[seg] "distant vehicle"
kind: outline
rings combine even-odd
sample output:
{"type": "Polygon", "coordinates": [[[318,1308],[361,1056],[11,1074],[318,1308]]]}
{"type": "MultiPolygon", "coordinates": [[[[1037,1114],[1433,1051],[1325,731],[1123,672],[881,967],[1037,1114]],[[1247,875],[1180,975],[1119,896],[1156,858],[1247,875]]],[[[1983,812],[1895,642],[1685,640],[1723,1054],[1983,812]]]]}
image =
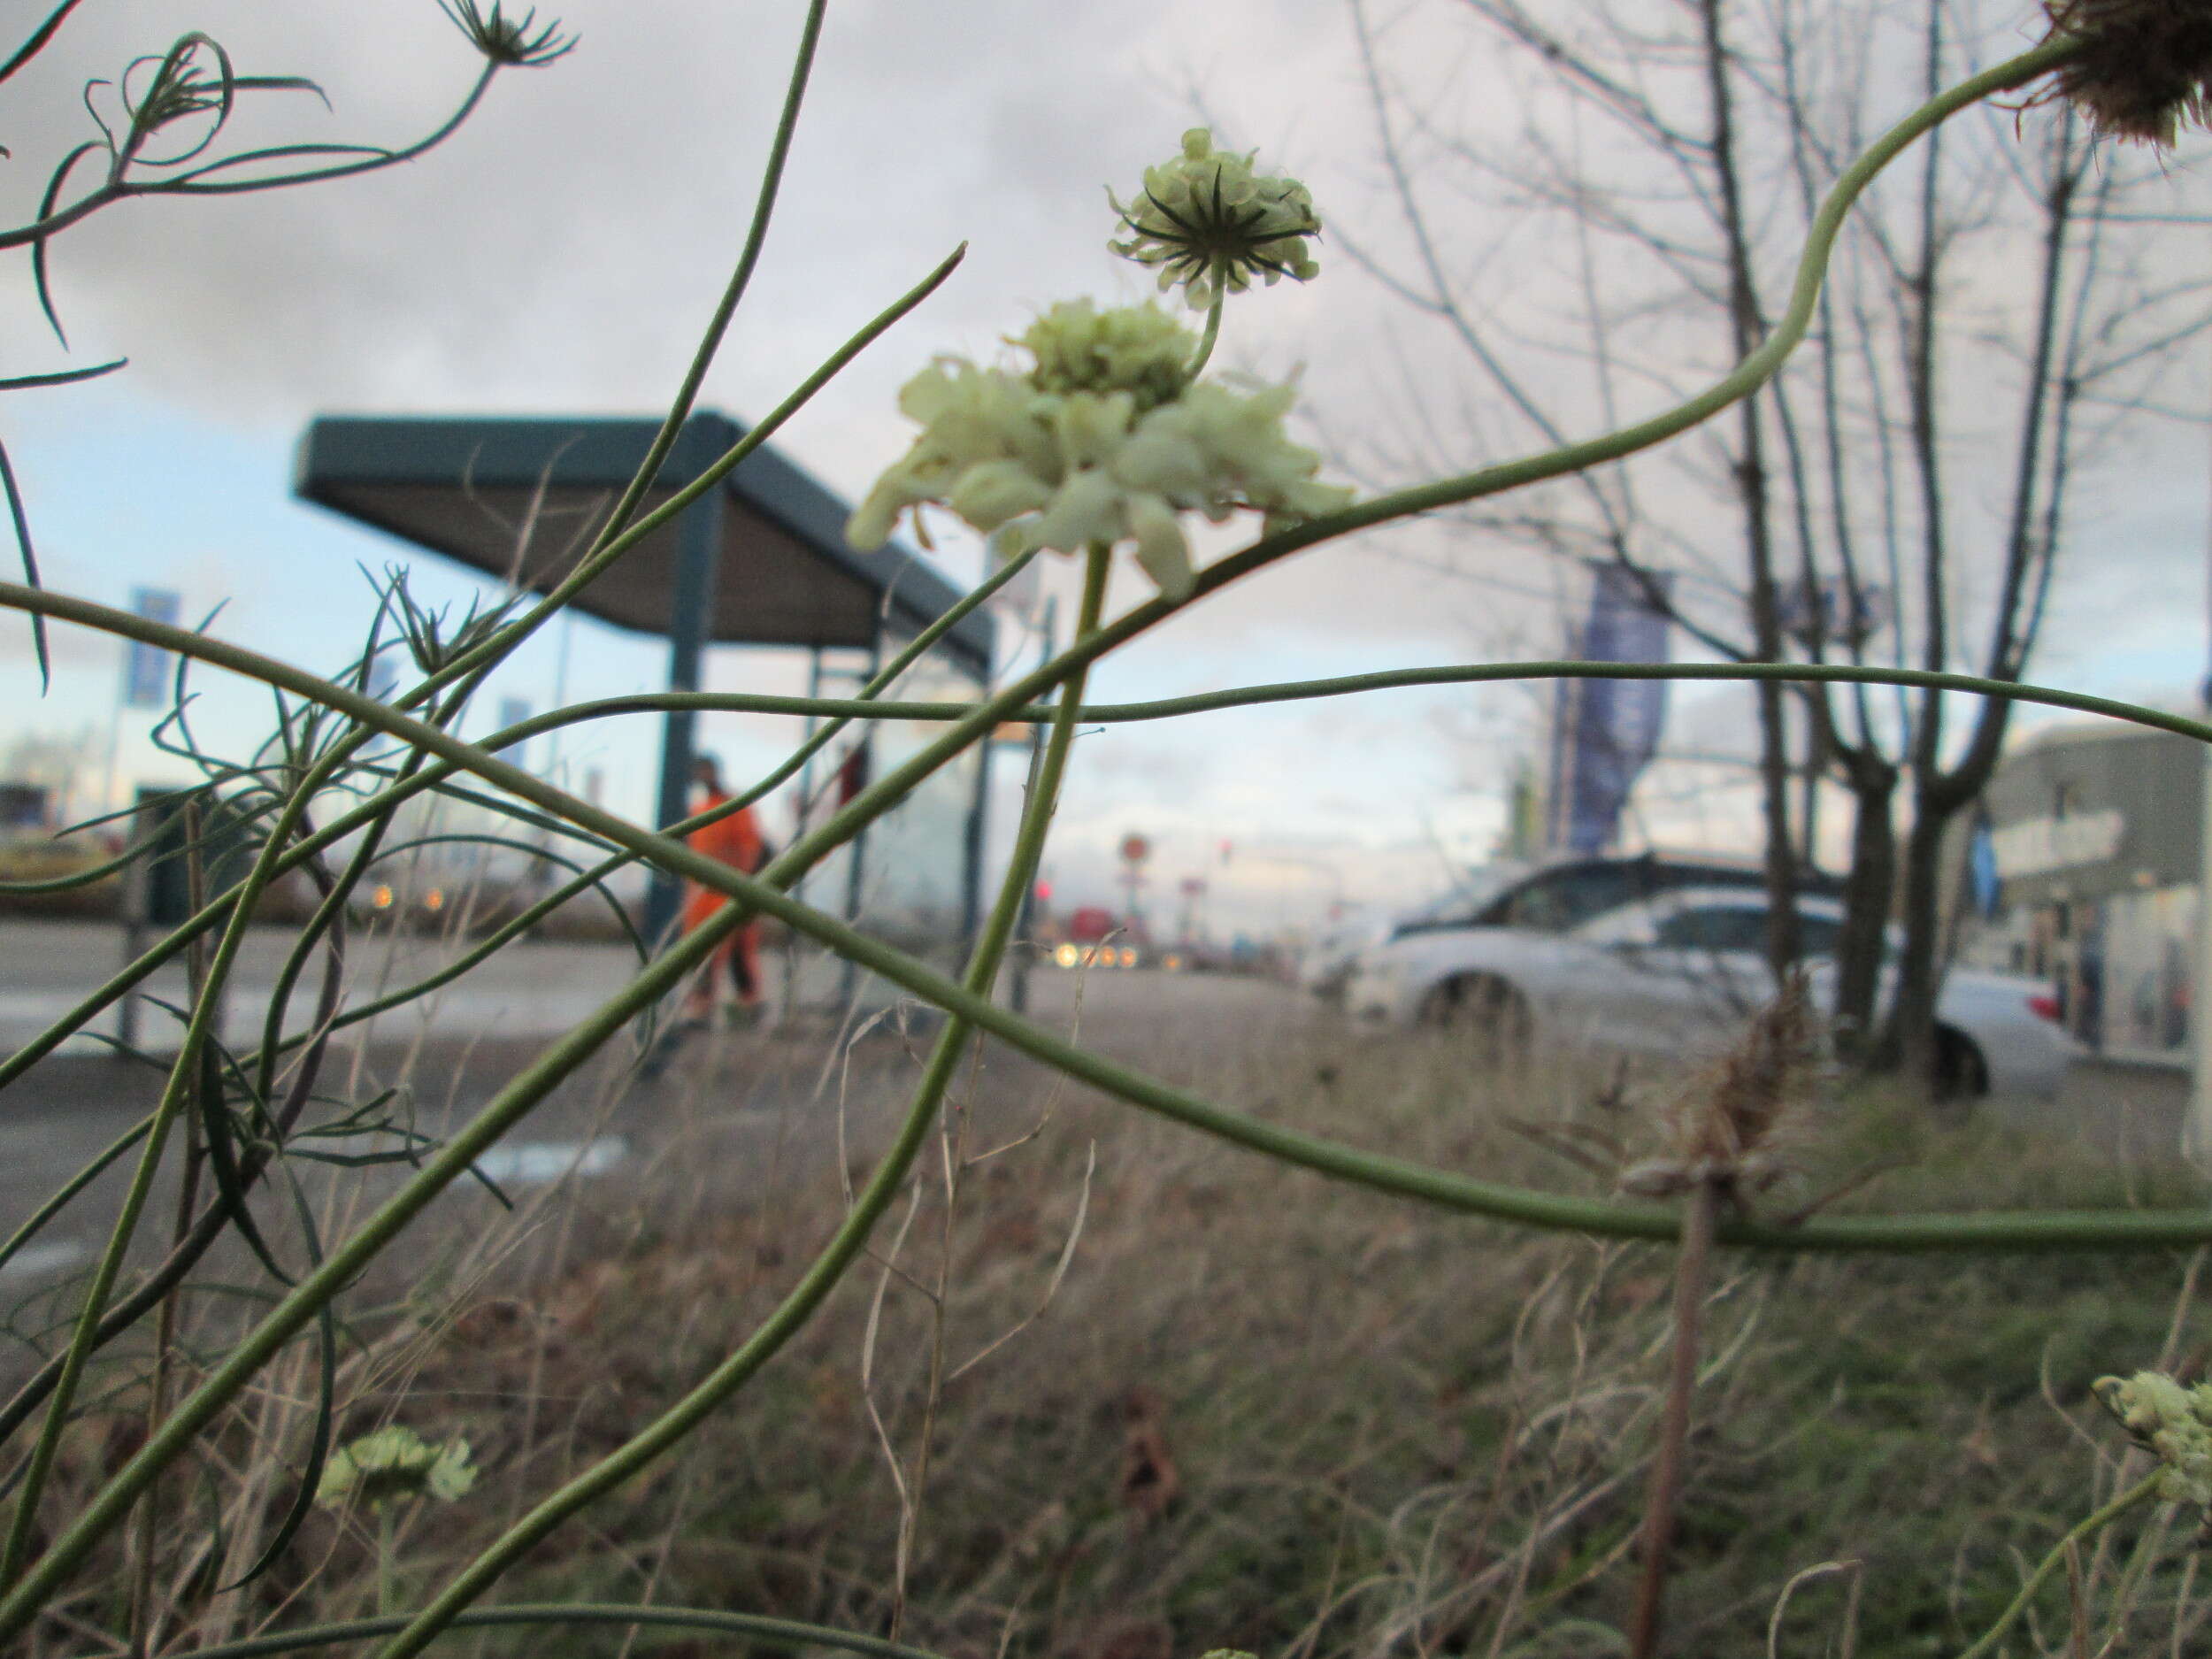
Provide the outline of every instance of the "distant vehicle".
{"type": "MultiPolygon", "coordinates": [[[[1487,881],[1479,879],[1397,922],[1390,935],[1394,940],[1419,933],[1476,926],[1504,926],[1544,933],[1563,932],[1609,910],[1687,887],[1763,888],[1765,872],[1756,861],[1714,854],[1648,853],[1628,857],[1581,857],[1550,863],[1532,872],[1507,871],[1487,881]]],[[[1806,895],[1839,896],[1842,887],[1837,879],[1816,871],[1801,872],[1800,890],[1806,895]]]]}
{"type": "Polygon", "coordinates": [[[1143,963],[1137,947],[1112,942],[1079,944],[1072,941],[1061,942],[1048,958],[1060,967],[1072,969],[1134,969],[1143,963]]]}
{"type": "Polygon", "coordinates": [[[1070,938],[1079,943],[1097,943],[1122,929],[1122,924],[1113,912],[1099,906],[1085,906],[1075,909],[1068,918],[1067,932],[1070,938]]]}
{"type": "MultiPolygon", "coordinates": [[[[1741,1032],[1747,1016],[1770,996],[1771,982],[1764,957],[1767,901],[1755,885],[1679,886],[1657,896],[1612,905],[1563,926],[1542,927],[1503,922],[1423,922],[1363,954],[1347,991],[1347,1007],[1355,1017],[1382,1026],[1450,1025],[1471,1029],[1496,1054],[1513,1054],[1540,1045],[1691,1058],[1718,1053],[1741,1032]]],[[[1954,968],[1939,998],[1935,1091],[1948,1099],[2000,1092],[2047,1097],[2056,1093],[2078,1048],[2059,1025],[2056,997],[2044,981],[1954,968]]],[[[1825,1002],[1833,985],[1832,953],[1844,909],[1832,896],[1814,893],[1800,897],[1803,944],[1816,996],[1825,1002]]],[[[1540,902],[1543,919],[1555,918],[1555,896],[1540,902]]]]}
{"type": "MultiPolygon", "coordinates": [[[[1417,910],[1385,923],[1368,918],[1347,923],[1320,936],[1301,964],[1300,984],[1323,1000],[1341,1002],[1362,956],[1385,941],[1421,933],[1481,926],[1513,926],[1541,932],[1558,932],[1621,904],[1650,898],[1687,884],[1763,887],[1764,872],[1751,861],[1723,855],[1644,854],[1628,857],[1577,857],[1555,861],[1532,870],[1525,864],[1504,863],[1473,870],[1461,884],[1417,910]]],[[[1818,893],[1839,892],[1839,883],[1818,872],[1809,872],[1805,890],[1818,893]]]]}

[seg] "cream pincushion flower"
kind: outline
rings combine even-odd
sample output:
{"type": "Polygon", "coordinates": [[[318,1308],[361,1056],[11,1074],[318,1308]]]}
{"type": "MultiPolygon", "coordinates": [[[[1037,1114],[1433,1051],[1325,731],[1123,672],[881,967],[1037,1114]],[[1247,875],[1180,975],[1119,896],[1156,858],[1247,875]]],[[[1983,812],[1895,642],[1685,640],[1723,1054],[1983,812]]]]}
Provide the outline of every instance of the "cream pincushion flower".
{"type": "Polygon", "coordinates": [[[1288,441],[1282,426],[1295,396],[1290,385],[1244,391],[1215,383],[1184,384],[1192,337],[1154,306],[1100,312],[1085,301],[1056,306],[1017,342],[1035,361],[1027,375],[941,357],[902,388],[901,410],[924,427],[907,455],[883,474],[848,524],[848,541],[864,550],[883,545],[902,513],[926,503],[942,503],[1009,553],[1039,548],[1068,553],[1133,541],[1139,563],[1169,597],[1187,597],[1195,580],[1179,513],[1196,511],[1217,524],[1241,509],[1263,512],[1271,522],[1306,518],[1348,504],[1351,491],[1314,480],[1319,456],[1288,441]]]}
{"type": "Polygon", "coordinates": [[[2158,1455],[2165,1466],[2162,1494],[2170,1501],[2193,1504],[2204,1511],[2212,1525],[2212,1385],[2185,1386],[2162,1372],[2142,1371],[2124,1379],[2115,1376],[2100,1378],[2092,1391],[2139,1444],[2158,1455]]]}
{"type": "Polygon", "coordinates": [[[1158,284],[1163,291],[1182,283],[1188,305],[1202,311],[1212,303],[1221,284],[1233,293],[1248,288],[1255,273],[1271,285],[1286,276],[1303,282],[1319,273],[1305,240],[1320,235],[1321,225],[1306,187],[1294,180],[1256,174],[1253,166],[1256,153],[1215,151],[1209,127],[1186,131],[1179,157],[1145,171],[1142,188],[1128,205],[1108,194],[1130,237],[1108,243],[1113,252],[1159,269],[1158,284]]]}
{"type": "Polygon", "coordinates": [[[333,1452],[324,1467],[314,1501],[325,1508],[337,1508],[354,1501],[375,1512],[389,1503],[427,1496],[442,1502],[454,1502],[472,1490],[476,1479],[468,1442],[461,1438],[434,1446],[407,1426],[389,1425],[362,1436],[333,1452]]]}
{"type": "Polygon", "coordinates": [[[1038,389],[1053,393],[1126,390],[1142,412],[1182,395],[1196,342],[1171,315],[1150,304],[1099,311],[1087,298],[1055,304],[1020,337],[1008,342],[1028,350],[1036,361],[1028,380],[1038,389]]]}

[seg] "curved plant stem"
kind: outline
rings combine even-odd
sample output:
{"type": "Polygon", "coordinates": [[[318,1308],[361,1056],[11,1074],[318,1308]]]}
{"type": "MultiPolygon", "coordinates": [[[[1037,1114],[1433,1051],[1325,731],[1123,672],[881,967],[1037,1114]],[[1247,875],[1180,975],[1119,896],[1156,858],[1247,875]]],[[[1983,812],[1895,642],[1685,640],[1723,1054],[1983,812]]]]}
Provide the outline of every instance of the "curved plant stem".
{"type": "Polygon", "coordinates": [[[1801,342],[1813,317],[1832,245],[1859,195],[1904,149],[1947,119],[1995,94],[2012,90],[2061,65],[2080,50],[2079,42],[2055,38],[1949,88],[1907,116],[1866,149],[1847,166],[1823,200],[1809,227],[1787,305],[1766,341],[1710,388],[1657,416],[1590,440],[1379,496],[1269,538],[1212,567],[1234,572],[1355,530],[1496,494],[1623,458],[1686,431],[1759,389],[1801,342]]]}
{"type": "Polygon", "coordinates": [[[827,0],[810,0],[779,121],[764,171],[755,209],[737,264],[657,435],[645,457],[596,538],[594,550],[615,538],[627,526],[654,480],[695,403],[703,381],[718,349],[758,261],[795,130],[798,116],[818,46],[827,0]]]}
{"type": "MultiPolygon", "coordinates": [[[[760,877],[750,877],[580,800],[448,733],[274,659],[68,596],[0,583],[0,603],[35,609],[190,654],[326,703],[485,778],[503,789],[674,872],[741,901],[744,909],[778,918],[912,992],[1071,1075],[1207,1133],[1354,1182],[1509,1221],[1623,1238],[1673,1239],[1679,1222],[1663,1210],[1566,1198],[1479,1181],[1372,1155],[1249,1119],[1068,1044],[1050,1031],[970,994],[962,986],[886,944],[787,896],[769,872],[799,868],[795,848],[760,877]]],[[[1791,1228],[1732,1221],[1718,1228],[1717,1242],[1800,1250],[2021,1250],[2166,1248],[2212,1240],[2212,1214],[2187,1211],[1984,1213],[1827,1218],[1791,1228]]],[[[1080,641],[1053,664],[979,706],[917,758],[890,773],[853,804],[900,798],[923,775],[933,749],[987,728],[1036,689],[1098,654],[1080,641]]],[[[641,982],[628,990],[631,1012],[658,993],[641,982]]],[[[1121,634],[1125,618],[1100,629],[1091,641],[1121,634]]],[[[623,1023],[610,1008],[594,1018],[623,1023]]]]}
{"type": "MultiPolygon", "coordinates": [[[[1962,82],[1908,116],[1853,164],[1824,201],[1802,254],[1791,303],[1765,347],[1709,390],[1655,419],[1608,437],[1382,497],[1268,537],[1199,572],[1195,593],[1210,593],[1294,552],[1368,526],[1485,495],[1633,452],[1686,429],[1754,390],[1777,369],[1809,326],[1831,246],[1852,204],[1883,166],[1921,134],[1978,99],[2019,86],[2063,62],[2073,48],[2053,41],[1962,82]]],[[[865,818],[864,803],[902,795],[1016,708],[1048,691],[1075,670],[1164,620],[1180,606],[1158,599],[1142,605],[975,710],[833,820],[842,834],[865,818]]],[[[437,686],[504,651],[568,600],[611,559],[695,499],[709,481],[703,479],[603,550],[601,565],[575,572],[531,612],[393,705],[403,710],[416,706],[437,686]]],[[[74,1010],[0,1066],[0,1086],[50,1049],[80,1011],[74,1010]]],[[[871,327],[875,333],[934,288],[960,256],[949,262],[871,327]]],[[[746,451],[812,391],[810,382],[737,447],[746,451]]],[[[79,1006],[96,1011],[130,984],[135,964],[79,1006]]],[[[0,603],[37,611],[15,584],[0,584],[0,603]]],[[[89,625],[137,637],[119,612],[89,625]]],[[[172,956],[183,942],[174,935],[155,949],[172,956]]],[[[846,358],[833,357],[816,379],[826,380],[846,358]]]]}
{"type": "MultiPolygon", "coordinates": [[[[2212,743],[2212,726],[2187,716],[2056,687],[1970,675],[1870,665],[1747,663],[1656,664],[1533,660],[1396,670],[1306,681],[1277,682],[1131,703],[1084,705],[1077,717],[1086,724],[1135,723],[1232,709],[1421,687],[1537,679],[1741,680],[1883,684],[1980,695],[2090,713],[2212,743]]],[[[814,698],[704,692],[636,694],[582,703],[534,717],[487,736],[480,747],[492,751],[588,719],[674,709],[823,716],[831,723],[739,801],[749,805],[780,783],[854,718],[962,722],[979,710],[976,703],[875,701],[866,694],[888,684],[944,631],[935,623],[855,698],[814,698]]],[[[181,950],[190,936],[222,921],[232,902],[224,897],[121,970],[0,1064],[1,1088],[181,950]]],[[[581,875],[541,900],[513,924],[402,996],[435,989],[478,964],[517,933],[587,888],[590,882],[581,875]]],[[[290,870],[373,819],[384,808],[373,803],[351,810],[287,853],[280,869],[290,870]]],[[[394,784],[391,801],[438,786],[464,768],[441,761],[416,778],[394,784]]],[[[1028,703],[991,703],[992,721],[1050,721],[1056,706],[1028,703]]],[[[954,609],[960,613],[1011,577],[1013,567],[1004,566],[954,609]]],[[[626,851],[588,872],[597,879],[640,856],[626,851]]],[[[346,1025],[392,1006],[388,999],[340,1018],[346,1025]]],[[[706,813],[669,827],[671,835],[685,833],[712,820],[706,813]]],[[[1041,676],[1030,686],[1033,693],[1050,677],[1041,676]]]]}
{"type": "Polygon", "coordinates": [[[221,1005],[229,975],[256,905],[273,877],[274,862],[304,815],[307,794],[296,791],[279,816],[251,871],[240,885],[238,898],[204,975],[196,977],[194,1002],[165,1090],[155,1110],[132,1179],[84,1297],[47,1407],[47,1415],[19,1483],[4,1545],[0,1545],[0,1593],[12,1586],[27,1559],[42,1491],[68,1421],[78,1383],[95,1348],[103,1315],[151,1191],[170,1128],[182,1111],[201,1071],[202,1056],[221,1005]]]}
{"type": "MultiPolygon", "coordinates": [[[[1139,724],[1226,710],[1400,689],[1517,680],[1598,679],[1886,685],[1977,695],[2085,712],[2212,743],[2212,724],[2190,716],[2065,688],[1970,674],[1865,664],[1756,662],[1657,664],[1555,659],[1408,668],[1310,680],[1272,682],[1133,703],[1083,704],[1077,718],[1086,725],[1139,724]]],[[[549,732],[601,718],[675,710],[824,717],[845,725],[854,718],[940,724],[966,718],[985,705],[973,701],[899,701],[718,692],[646,692],[580,702],[487,734],[480,746],[492,752],[549,732]]],[[[1004,707],[991,703],[995,723],[1048,724],[1057,717],[1056,703],[1004,707]]],[[[460,769],[442,762],[417,788],[436,787],[460,769]]],[[[744,797],[749,803],[790,774],[780,764],[775,774],[744,797]]]]}
{"type": "Polygon", "coordinates": [[[113,1141],[53,1193],[0,1244],[0,1270],[5,1266],[61,1210],[148,1134],[155,1120],[150,1114],[113,1141]]]}
{"type": "MultiPolygon", "coordinates": [[[[988,730],[995,712],[1079,676],[1088,663],[1180,608],[1164,598],[1137,608],[996,699],[987,700],[780,858],[763,881],[741,877],[665,838],[636,830],[430,726],[252,653],[204,641],[190,652],[312,697],[435,753],[574,823],[741,901],[664,958],[520,1074],[497,1101],[267,1317],[111,1481],[0,1609],[0,1637],[23,1627],[42,1594],[73,1569],[144,1486],[285,1339],[465,1165],[670,982],[669,975],[751,912],[774,914],[928,999],[1064,1070],[1200,1128],[1345,1179],[1508,1218],[1620,1236],[1666,1236],[1674,1221],[1501,1187],[1365,1155],[1241,1118],[1071,1048],[905,956],[785,896],[780,887],[988,730]]],[[[1663,414],[1601,438],[1380,498],[1258,542],[1202,572],[1197,590],[1209,592],[1301,549],[1351,531],[1613,460],[1673,436],[1751,392],[1778,367],[1807,328],[1830,249],[1854,198],[1891,158],[1948,114],[2055,66],[2077,48],[2052,42],[1941,94],[1890,131],[1847,169],[1815,218],[1788,311],[1768,341],[1714,387],[1663,414]]],[[[1724,1242],[1788,1242],[1791,1248],[1985,1248],[1993,1237],[2026,1248],[2078,1240],[2133,1246],[2178,1225],[2192,1241],[2212,1227],[2204,1217],[1925,1217],[1905,1225],[1829,1222],[1793,1231],[1731,1227],[1724,1242]]],[[[715,485],[764,434],[757,428],[691,486],[602,549],[540,605],[411,691],[403,709],[497,660],[615,558],[715,485]]],[[[4,584],[0,602],[132,634],[109,611],[4,584]]],[[[232,910],[226,943],[238,930],[243,907],[232,910]]]]}
{"type": "MultiPolygon", "coordinates": [[[[875,718],[877,709],[922,706],[877,703],[877,694],[894,684],[947,633],[999,591],[1041,549],[1031,549],[1009,560],[926,626],[849,700],[798,699],[804,708],[766,710],[772,712],[830,715],[822,726],[752,787],[718,805],[666,828],[670,836],[686,835],[755,803],[796,772],[856,718],[875,718]]],[[[422,979],[342,1014],[330,1023],[334,1031],[413,1001],[462,977],[565,904],[639,858],[626,850],[611,856],[549,891],[462,956],[422,979]]],[[[526,721],[487,738],[485,747],[495,749],[570,724],[563,711],[526,721]]],[[[440,779],[454,775],[450,765],[436,768],[440,779]]],[[[290,1047],[306,1039],[296,1035],[282,1046],[290,1047]]],[[[660,709],[692,705],[662,702],[660,709]]],[[[942,705],[964,712],[969,704],[942,705]]],[[[701,694],[666,694],[679,698],[701,694]]]]}
{"type": "Polygon", "coordinates": [[[2076,1548],[2133,1509],[2158,1497],[2164,1472],[2162,1468],[2081,1521],[2065,1535],[2040,1563],[1991,1629],[1959,1655],[1959,1659],[1987,1659],[2008,1632],[2023,1617],[2043,1586],[2063,1567],[2070,1548],[2076,1548]]]}
{"type": "Polygon", "coordinates": [[[1226,282],[1218,280],[1223,273],[1217,272],[1217,286],[1210,304],[1200,344],[1186,373],[1186,379],[1194,380],[1208,364],[1217,340],[1226,296],[1226,282]]]}
{"type": "Polygon", "coordinates": [[[58,209],[28,224],[0,232],[0,250],[41,242],[113,204],[134,196],[242,194],[320,182],[395,166],[417,158],[449,138],[473,112],[503,65],[488,62],[462,103],[444,122],[426,136],[397,150],[377,150],[360,160],[273,177],[203,182],[207,173],[248,163],[280,152],[266,151],[231,157],[181,174],[143,181],[114,177],[66,208],[58,209]]]}
{"type": "MultiPolygon", "coordinates": [[[[822,1647],[882,1659],[938,1659],[928,1651],[878,1638],[787,1619],[694,1608],[595,1603],[522,1603],[460,1612],[449,1622],[451,1628],[598,1624],[706,1631],[740,1636],[785,1648],[822,1647]]],[[[265,1659],[305,1649],[365,1640],[404,1629],[411,1615],[399,1615],[353,1620],[267,1633],[194,1649],[190,1659],[265,1659]]]]}
{"type": "MultiPolygon", "coordinates": [[[[954,1017],[941,1029],[897,1136],[839,1227],[791,1292],[757,1332],[674,1405],[590,1469],[547,1496],[481,1552],[379,1655],[379,1659],[405,1659],[420,1651],[511,1563],[565,1520],[680,1442],[704,1417],[746,1385],[807,1321],[859,1257],[876,1224],[895,1198],[933,1125],[972,1027],[954,1017]]],[[[1044,847],[1071,743],[1083,678],[1079,672],[1070,682],[1065,705],[1051,731],[1036,787],[1026,805],[1005,877],[963,979],[969,995],[988,997],[1044,847]]],[[[1088,558],[1078,637],[1098,626],[1110,560],[1109,549],[1094,548],[1088,558]]]]}
{"type": "MultiPolygon", "coordinates": [[[[193,918],[0,1063],[0,1088],[20,1075],[97,1012],[180,951],[193,934],[222,922],[234,906],[235,895],[227,894],[215,912],[193,918]]],[[[859,351],[939,286],[964,254],[964,246],[849,341],[792,395],[677,498],[687,506],[760,444],[859,351]]],[[[419,706],[444,683],[496,660],[582,586],[581,571],[558,587],[542,605],[390,705],[403,710],[419,706]]],[[[303,857],[378,818],[391,803],[381,800],[342,816],[298,853],[303,857]]],[[[671,502],[641,522],[603,557],[610,561],[667,521],[671,502]]],[[[317,787],[358,749],[361,739],[342,741],[311,782],[317,787]]],[[[20,605],[12,594],[43,591],[0,583],[0,604],[36,611],[39,607],[20,605]]],[[[396,730],[361,711],[368,704],[357,699],[349,710],[380,732],[396,730]]],[[[458,767],[425,779],[418,787],[429,787],[458,767]]]]}

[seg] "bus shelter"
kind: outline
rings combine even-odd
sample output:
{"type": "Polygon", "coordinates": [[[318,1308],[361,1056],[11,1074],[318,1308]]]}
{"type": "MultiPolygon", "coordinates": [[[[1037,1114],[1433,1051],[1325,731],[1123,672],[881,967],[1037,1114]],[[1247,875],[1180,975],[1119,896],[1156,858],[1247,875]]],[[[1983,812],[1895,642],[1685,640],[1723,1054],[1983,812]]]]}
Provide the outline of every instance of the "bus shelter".
{"type": "MultiPolygon", "coordinates": [[[[962,595],[943,576],[895,541],[869,554],[853,551],[842,539],[849,506],[769,445],[761,446],[672,523],[658,528],[577,597],[575,610],[624,631],[666,637],[671,690],[697,690],[711,645],[782,646],[809,652],[810,695],[847,689],[947,611],[962,595]]],[[[298,449],[295,491],[302,497],[522,590],[546,593],[575,566],[647,453],[661,423],[648,419],[322,417],[311,422],[298,449]]],[[[808,879],[807,896],[910,949],[943,961],[975,934],[980,918],[989,745],[980,743],[916,791],[808,879]]],[[[965,700],[987,685],[994,649],[993,619],[980,609],[962,618],[901,684],[902,695],[965,700]]],[[[828,806],[920,747],[933,728],[887,721],[802,779],[802,798],[828,806]]],[[[650,511],[696,479],[748,429],[723,414],[697,412],[683,426],[641,508],[650,511]]],[[[693,710],[672,710],[663,719],[656,823],[663,828],[686,815],[697,721],[693,710]]],[[[643,919],[649,937],[664,935],[680,904],[680,883],[657,872],[649,885],[643,919]]],[[[835,977],[847,1001],[854,981],[848,971],[835,977]]]]}

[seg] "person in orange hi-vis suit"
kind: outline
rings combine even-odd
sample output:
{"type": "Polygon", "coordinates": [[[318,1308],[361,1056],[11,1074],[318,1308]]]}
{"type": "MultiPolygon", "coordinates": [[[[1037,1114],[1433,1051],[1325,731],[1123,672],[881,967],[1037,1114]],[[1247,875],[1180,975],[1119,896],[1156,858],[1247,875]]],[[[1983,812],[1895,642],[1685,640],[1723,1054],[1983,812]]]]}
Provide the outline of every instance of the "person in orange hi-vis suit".
{"type": "MultiPolygon", "coordinates": [[[[685,1018],[703,1021],[712,1014],[721,976],[727,972],[742,1010],[756,1010],[761,1003],[763,982],[758,954],[758,921],[749,920],[722,942],[695,979],[685,1003],[685,1018]]],[[[751,808],[746,807],[691,832],[686,839],[692,849],[748,874],[756,872],[766,863],[767,847],[751,808]]],[[[732,799],[721,780],[718,760],[703,754],[694,760],[694,783],[699,792],[693,803],[694,813],[707,811],[732,799]]],[[[682,932],[688,935],[730,902],[724,895],[687,881],[681,918],[682,932]]]]}

